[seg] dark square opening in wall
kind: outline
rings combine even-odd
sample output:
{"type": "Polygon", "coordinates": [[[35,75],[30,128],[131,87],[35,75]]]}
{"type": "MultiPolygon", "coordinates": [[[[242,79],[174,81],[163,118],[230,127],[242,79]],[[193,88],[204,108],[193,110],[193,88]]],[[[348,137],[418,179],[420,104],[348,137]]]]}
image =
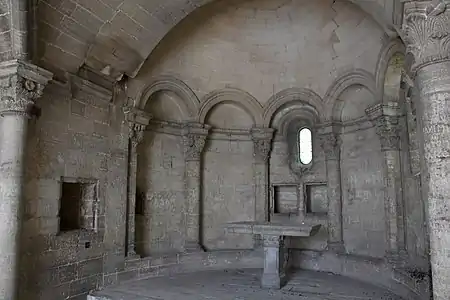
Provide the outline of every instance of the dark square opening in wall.
{"type": "Polygon", "coordinates": [[[81,216],[81,208],[82,186],[80,183],[69,183],[63,182],[62,187],[62,193],[60,209],[59,213],[60,223],[60,231],[68,231],[72,230],[81,229],[80,222],[81,216]]]}
{"type": "Polygon", "coordinates": [[[328,194],[327,187],[326,183],[306,183],[304,187],[304,197],[306,209],[306,214],[315,214],[326,215],[328,211],[328,194]]]}
{"type": "Polygon", "coordinates": [[[96,193],[96,182],[77,182],[76,180],[62,181],[59,215],[59,231],[64,232],[83,229],[95,229],[96,204],[97,200],[96,193]]]}

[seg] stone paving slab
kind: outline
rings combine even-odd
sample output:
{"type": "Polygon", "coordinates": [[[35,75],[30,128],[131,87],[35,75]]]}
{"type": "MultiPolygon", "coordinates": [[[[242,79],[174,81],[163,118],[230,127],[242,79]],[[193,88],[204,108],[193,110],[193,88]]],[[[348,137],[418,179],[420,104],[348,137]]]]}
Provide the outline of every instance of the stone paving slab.
{"type": "Polygon", "coordinates": [[[265,290],[260,288],[260,282],[261,270],[247,270],[240,270],[208,271],[184,274],[167,277],[152,278],[126,282],[116,286],[109,287],[104,290],[95,292],[87,300],[263,300],[267,299],[288,300],[294,299],[307,300],[405,300],[395,295],[377,287],[341,276],[325,273],[301,270],[292,275],[287,285],[280,290],[265,290]]]}

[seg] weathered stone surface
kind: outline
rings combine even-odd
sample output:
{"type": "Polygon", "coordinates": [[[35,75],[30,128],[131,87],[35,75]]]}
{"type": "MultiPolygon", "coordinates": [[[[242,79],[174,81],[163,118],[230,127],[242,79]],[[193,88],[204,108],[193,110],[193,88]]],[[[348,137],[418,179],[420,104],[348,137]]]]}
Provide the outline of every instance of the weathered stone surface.
{"type": "Polygon", "coordinates": [[[344,298],[353,299],[363,298],[370,299],[385,299],[401,300],[402,298],[380,288],[343,277],[319,272],[304,271],[293,274],[293,281],[279,291],[261,289],[257,278],[261,275],[259,270],[250,269],[248,270],[232,270],[201,272],[175,276],[172,280],[177,280],[177,286],[173,285],[167,277],[148,279],[127,283],[95,293],[89,296],[88,300],[117,300],[127,297],[138,300],[143,300],[148,295],[166,300],[179,299],[195,299],[200,294],[211,299],[241,298],[246,299],[271,299],[275,297],[289,300],[301,298],[309,300],[329,299],[331,300],[344,298]]]}
{"type": "MultiPolygon", "coordinates": [[[[290,220],[323,225],[314,236],[285,241],[291,252],[289,264],[371,280],[410,299],[428,299],[429,285],[427,274],[431,257],[435,299],[448,299],[447,227],[445,217],[448,180],[446,173],[447,125],[449,12],[448,1],[409,1],[375,0],[359,1],[304,0],[222,1],[166,1],[78,0],[9,1],[0,1],[0,143],[2,147],[0,155],[0,214],[3,218],[0,264],[6,271],[0,278],[0,298],[9,300],[32,299],[84,299],[89,290],[135,278],[168,275],[196,270],[262,266],[262,240],[224,231],[224,223],[246,221],[290,220]],[[70,182],[95,182],[95,192],[80,205],[81,229],[61,233],[61,185],[70,178],[70,182]],[[302,150],[297,135],[303,125],[312,129],[313,164],[297,172],[290,163],[302,150]],[[294,119],[304,124],[286,136],[287,124],[294,119]],[[396,38],[398,31],[413,59],[404,63],[405,46],[396,38]],[[27,62],[27,58],[53,72],[55,80],[49,84],[50,73],[27,62]],[[16,283],[21,283],[18,297],[13,296],[16,283]],[[249,249],[241,252],[224,250],[249,249]]],[[[266,280],[277,286],[283,281],[279,273],[266,280]]]]}

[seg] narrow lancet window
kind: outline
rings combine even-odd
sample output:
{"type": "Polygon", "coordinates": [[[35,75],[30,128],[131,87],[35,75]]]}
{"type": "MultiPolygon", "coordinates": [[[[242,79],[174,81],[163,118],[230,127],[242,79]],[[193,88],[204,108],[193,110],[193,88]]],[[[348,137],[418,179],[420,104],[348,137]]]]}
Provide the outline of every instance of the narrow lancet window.
{"type": "Polygon", "coordinates": [[[313,158],[312,145],[312,133],[310,129],[308,128],[302,128],[298,133],[298,148],[299,160],[301,164],[306,165],[310,164],[311,163],[313,158]]]}

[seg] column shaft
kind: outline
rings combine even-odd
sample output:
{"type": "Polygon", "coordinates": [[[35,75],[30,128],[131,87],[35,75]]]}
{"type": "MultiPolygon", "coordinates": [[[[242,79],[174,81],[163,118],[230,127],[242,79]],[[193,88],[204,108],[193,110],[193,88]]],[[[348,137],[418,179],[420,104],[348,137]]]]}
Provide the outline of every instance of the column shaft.
{"type": "Polygon", "coordinates": [[[384,178],[385,176],[385,205],[387,232],[388,250],[387,248],[388,255],[395,255],[399,254],[405,250],[405,240],[404,217],[402,201],[403,196],[402,193],[402,183],[401,178],[402,176],[400,160],[400,154],[398,150],[387,150],[382,152],[384,153],[385,171],[384,178]]]}
{"type": "Polygon", "coordinates": [[[201,199],[201,171],[200,160],[195,160],[191,161],[186,161],[185,179],[186,191],[186,201],[187,205],[186,214],[186,227],[187,231],[186,242],[186,249],[190,250],[197,249],[200,245],[200,231],[201,223],[200,225],[201,209],[200,205],[201,199]]]}
{"type": "Polygon", "coordinates": [[[420,108],[418,112],[422,121],[423,131],[423,154],[425,165],[422,176],[424,193],[427,202],[428,212],[428,223],[430,238],[430,249],[434,300],[443,300],[450,299],[450,260],[448,256],[450,245],[450,219],[449,215],[450,207],[450,132],[450,61],[426,65],[418,71],[416,80],[420,96],[420,108]]]}
{"type": "Polygon", "coordinates": [[[135,228],[136,191],[137,167],[137,144],[129,140],[129,151],[128,172],[128,176],[127,180],[128,184],[127,198],[128,196],[127,207],[127,233],[126,256],[129,257],[136,255],[135,228]]]}
{"type": "Polygon", "coordinates": [[[0,254],[1,260],[0,267],[2,271],[0,275],[0,299],[6,299],[11,300],[15,299],[18,267],[19,240],[21,231],[22,205],[24,177],[24,157],[28,120],[26,116],[21,114],[12,114],[3,116],[1,123],[1,128],[2,136],[1,141],[0,170],[0,203],[0,216],[2,219],[2,226],[0,226],[0,254]]]}

